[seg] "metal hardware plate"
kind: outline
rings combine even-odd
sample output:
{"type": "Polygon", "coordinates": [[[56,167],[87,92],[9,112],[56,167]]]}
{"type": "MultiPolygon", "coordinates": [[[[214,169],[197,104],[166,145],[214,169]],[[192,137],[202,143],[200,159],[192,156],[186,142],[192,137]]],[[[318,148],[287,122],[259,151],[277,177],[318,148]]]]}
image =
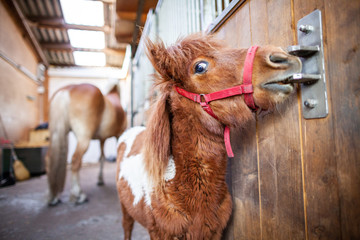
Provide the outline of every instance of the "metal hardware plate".
{"type": "Polygon", "coordinates": [[[289,53],[300,57],[303,65],[302,76],[298,76],[297,79],[289,79],[289,81],[301,83],[302,107],[303,117],[306,119],[323,118],[328,115],[328,107],[326,85],[325,73],[324,54],[323,47],[322,24],[321,11],[317,10],[299,20],[297,26],[298,46],[290,46],[288,49],[289,53]]]}

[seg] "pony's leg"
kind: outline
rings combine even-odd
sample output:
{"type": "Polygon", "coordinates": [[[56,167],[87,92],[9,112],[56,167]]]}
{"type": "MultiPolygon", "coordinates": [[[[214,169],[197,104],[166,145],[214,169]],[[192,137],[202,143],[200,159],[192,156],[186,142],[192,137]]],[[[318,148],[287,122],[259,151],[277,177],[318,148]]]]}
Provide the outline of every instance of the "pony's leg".
{"type": "Polygon", "coordinates": [[[87,198],[86,194],[82,192],[80,185],[79,171],[81,167],[82,159],[82,158],[88,147],[89,146],[90,140],[84,140],[78,137],[78,141],[75,152],[72,158],[71,166],[72,174],[72,181],[70,193],[71,193],[70,198],[71,201],[75,201],[76,204],[80,204],[86,202],[87,198]]]}
{"type": "Polygon", "coordinates": [[[72,181],[71,190],[70,201],[75,202],[75,204],[81,204],[87,201],[88,200],[86,195],[81,189],[80,184],[79,171],[75,172],[73,170],[72,175],[72,181]]]}
{"type": "Polygon", "coordinates": [[[131,239],[131,235],[134,223],[134,219],[130,216],[123,204],[121,204],[123,216],[122,223],[124,231],[124,240],[129,240],[131,239]]]}
{"type": "Polygon", "coordinates": [[[101,150],[101,155],[99,160],[100,164],[100,168],[99,172],[97,185],[100,186],[104,185],[103,174],[103,168],[105,159],[104,152],[104,144],[105,140],[101,140],[100,142],[101,150]]]}

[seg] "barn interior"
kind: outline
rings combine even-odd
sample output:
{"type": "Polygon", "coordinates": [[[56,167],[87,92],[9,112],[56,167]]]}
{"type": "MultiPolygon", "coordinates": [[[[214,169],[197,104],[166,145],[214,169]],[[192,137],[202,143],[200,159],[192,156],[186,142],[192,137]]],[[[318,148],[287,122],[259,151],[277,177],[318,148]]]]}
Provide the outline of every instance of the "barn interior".
{"type": "MultiPolygon", "coordinates": [[[[276,108],[273,112],[254,112],[253,121],[245,127],[231,130],[231,143],[236,157],[228,159],[226,180],[233,204],[232,216],[223,234],[223,239],[360,239],[360,110],[359,86],[360,66],[359,37],[360,1],[333,0],[140,0],[1,0],[0,6],[0,239],[123,239],[122,214],[116,188],[116,169],[117,137],[108,138],[105,143],[104,186],[96,186],[99,169],[100,140],[92,140],[82,159],[83,163],[80,172],[81,185],[89,198],[85,204],[76,204],[70,200],[71,178],[71,159],[77,145],[77,139],[71,131],[68,136],[67,171],[65,188],[61,196],[62,202],[53,208],[48,206],[48,181],[46,173],[46,157],[49,147],[49,124],[50,101],[58,90],[70,84],[92,83],[105,95],[110,85],[116,84],[120,90],[120,103],[126,113],[127,127],[147,125],[147,111],[158,93],[152,89],[152,76],[155,72],[146,55],[144,39],[161,40],[168,46],[186,35],[197,32],[214,35],[231,47],[248,49],[252,45],[275,45],[284,48],[300,45],[299,35],[311,36],[313,29],[308,26],[298,27],[298,23],[315,12],[320,13],[319,42],[317,49],[321,49],[323,88],[320,92],[326,101],[322,109],[326,114],[312,118],[304,116],[320,106],[316,100],[312,107],[302,97],[310,82],[300,83],[284,105],[276,108]]],[[[136,222],[131,239],[150,239],[147,230],[136,222]]],[[[307,57],[302,57],[303,65],[316,65],[305,63],[307,57]]]]}
{"type": "MultiPolygon", "coordinates": [[[[131,78],[130,63],[135,53],[149,10],[156,8],[157,0],[146,1],[106,0],[99,1],[27,0],[10,0],[0,2],[0,52],[1,56],[0,97],[1,121],[0,133],[1,145],[1,217],[0,236],[10,239],[85,239],[115,239],[121,236],[121,213],[117,198],[114,182],[115,177],[116,137],[110,138],[105,145],[105,154],[107,158],[104,175],[106,184],[103,188],[97,188],[94,180],[97,171],[100,154],[99,140],[92,140],[83,160],[82,182],[93,186],[99,198],[94,197],[89,204],[75,208],[73,204],[64,204],[62,209],[50,209],[46,208],[47,188],[45,158],[49,145],[49,131],[48,127],[49,101],[55,92],[66,85],[88,83],[97,86],[105,95],[109,83],[116,83],[121,88],[121,103],[126,109],[130,107],[129,82],[131,78]],[[30,178],[21,181],[14,176],[12,148],[25,169],[30,173],[30,178]],[[65,216],[61,229],[56,227],[59,223],[61,216],[65,216]],[[72,216],[79,214],[80,218],[75,221],[72,216]],[[90,232],[86,226],[93,228],[90,232]],[[93,208],[97,213],[89,211],[93,208]],[[108,207],[110,203],[114,209],[108,207]]],[[[68,158],[69,163],[76,146],[76,137],[70,132],[68,158]]],[[[146,231],[138,227],[134,237],[138,239],[147,239],[146,231]]]]}
{"type": "MultiPolygon", "coordinates": [[[[59,207],[51,208],[47,206],[48,191],[46,171],[46,157],[49,147],[49,111],[51,99],[58,90],[70,84],[92,84],[105,94],[109,85],[115,83],[119,86],[122,106],[126,112],[128,127],[146,124],[146,112],[155,93],[151,91],[153,69],[146,58],[143,43],[143,37],[148,37],[154,40],[161,37],[165,43],[173,43],[179,37],[206,29],[224,10],[231,11],[241,3],[237,0],[229,7],[231,1],[209,1],[206,8],[197,1],[186,1],[185,5],[178,1],[135,0],[5,0],[0,3],[0,101],[1,117],[0,136],[1,142],[0,163],[1,179],[0,206],[1,211],[0,236],[10,239],[101,239],[115,239],[124,234],[121,225],[122,216],[116,191],[115,178],[116,163],[115,163],[117,138],[113,137],[106,140],[104,150],[106,161],[104,169],[104,187],[97,187],[95,180],[99,171],[100,145],[99,140],[91,140],[90,145],[82,159],[81,180],[82,187],[87,191],[90,199],[88,203],[78,206],[69,200],[71,181],[70,163],[78,141],[73,132],[69,133],[68,139],[69,143],[67,156],[68,168],[65,188],[62,195],[63,202],[59,207]],[[20,164],[19,171],[14,164],[15,159],[20,164]],[[184,16],[181,11],[188,12],[184,16]]],[[[148,233],[142,226],[136,223],[132,239],[148,239],[148,233]]]]}

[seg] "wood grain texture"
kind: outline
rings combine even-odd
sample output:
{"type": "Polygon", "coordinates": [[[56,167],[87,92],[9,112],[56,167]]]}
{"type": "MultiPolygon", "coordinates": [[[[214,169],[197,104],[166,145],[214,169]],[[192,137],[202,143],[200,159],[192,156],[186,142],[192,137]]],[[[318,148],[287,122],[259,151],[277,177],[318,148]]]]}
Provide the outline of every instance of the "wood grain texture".
{"type": "MultiPolygon", "coordinates": [[[[254,121],[241,129],[231,129],[231,140],[233,149],[236,157],[232,160],[232,168],[233,206],[233,239],[260,239],[261,235],[260,224],[260,214],[259,197],[258,178],[257,155],[256,132],[256,122],[254,121]]],[[[248,48],[251,44],[250,4],[245,2],[237,11],[219,30],[216,34],[227,42],[232,47],[248,48]]]]}
{"type": "Polygon", "coordinates": [[[251,34],[252,44],[262,46],[260,45],[265,45],[269,44],[268,29],[268,21],[267,2],[262,0],[254,0],[250,1],[250,10],[251,30],[251,34]]]}
{"type": "MultiPolygon", "coordinates": [[[[328,118],[320,119],[306,120],[301,118],[302,123],[303,141],[305,191],[306,201],[305,206],[306,210],[307,239],[340,239],[341,232],[340,228],[338,188],[337,175],[337,165],[334,153],[335,146],[333,128],[332,95],[328,93],[329,97],[330,112],[328,118]]],[[[322,10],[323,19],[323,29],[324,39],[332,38],[328,34],[324,17],[326,14],[323,1],[307,1],[304,5],[304,1],[294,0],[294,7],[296,10],[294,15],[296,23],[301,18],[307,15],[316,9],[322,10]]],[[[324,42],[326,63],[331,61],[329,53],[327,50],[327,41],[324,42]]],[[[328,71],[326,73],[328,91],[329,89],[329,82],[332,81],[328,71]]]]}
{"type": "Polygon", "coordinates": [[[253,0],[245,2],[217,32],[218,36],[224,39],[233,47],[248,47],[252,44],[263,45],[268,43],[285,47],[296,44],[296,22],[316,9],[322,10],[323,23],[325,63],[329,104],[329,116],[323,119],[304,120],[302,115],[300,90],[290,98],[287,104],[278,107],[273,114],[257,116],[257,124],[252,123],[244,129],[232,131],[232,142],[236,157],[232,163],[232,184],[234,199],[234,216],[233,227],[234,239],[360,239],[360,147],[360,66],[359,40],[360,34],[360,1],[332,0],[276,0],[253,0]]]}
{"type": "MultiPolygon", "coordinates": [[[[329,115],[326,119],[303,120],[304,166],[305,180],[308,236],[309,239],[359,239],[359,212],[355,212],[359,207],[359,181],[358,174],[359,168],[356,163],[356,156],[351,156],[352,152],[356,154],[356,138],[359,143],[359,119],[358,110],[350,109],[354,102],[356,94],[351,94],[354,88],[345,89],[355,81],[360,72],[353,67],[359,64],[359,59],[353,58],[351,63],[344,64],[345,52],[353,52],[350,46],[347,51],[342,50],[346,45],[349,38],[352,46],[356,46],[356,41],[353,36],[359,36],[358,27],[347,23],[355,22],[356,16],[355,11],[347,21],[349,10],[356,10],[358,18],[359,8],[349,5],[347,1],[330,2],[326,1],[309,2],[305,5],[300,1],[295,1],[295,6],[298,10],[295,15],[296,20],[319,8],[323,16],[323,30],[325,42],[325,64],[330,110],[329,115]],[[341,179],[344,171],[347,179],[352,179],[344,185],[341,179]],[[343,70],[345,65],[353,69],[349,72],[343,70]],[[345,137],[338,136],[344,134],[344,128],[349,131],[345,137]],[[351,99],[345,105],[343,99],[351,99]],[[344,192],[347,197],[342,198],[344,192]],[[349,203],[344,204],[348,199],[349,203]],[[338,104],[339,100],[343,104],[338,104]],[[354,230],[357,234],[353,235],[354,230]],[[351,168],[354,172],[349,171],[351,168]]],[[[359,109],[359,101],[356,108],[359,109]]]]}
{"type": "MultiPolygon", "coordinates": [[[[286,104],[279,105],[276,110],[272,113],[263,117],[259,117],[258,126],[259,145],[260,185],[261,196],[262,236],[263,239],[305,239],[304,211],[303,207],[302,180],[301,153],[299,131],[299,119],[296,94],[293,94],[286,104]]],[[[266,1],[269,44],[278,45],[284,47],[294,44],[293,40],[292,17],[291,1],[286,0],[266,1]]],[[[263,23],[256,23],[259,26],[263,23]]]]}
{"type": "Polygon", "coordinates": [[[232,136],[235,153],[232,172],[233,180],[234,202],[234,239],[260,239],[261,235],[260,224],[260,211],[259,194],[258,173],[257,160],[256,137],[256,126],[255,122],[247,124],[246,128],[236,130],[232,136]]]}
{"type": "Polygon", "coordinates": [[[227,20],[216,33],[218,37],[225,40],[227,44],[231,47],[242,48],[248,48],[251,44],[251,34],[249,14],[249,4],[245,3],[240,6],[238,10],[234,13],[232,17],[227,20]]]}
{"type": "MultiPolygon", "coordinates": [[[[334,157],[336,161],[337,171],[337,178],[333,180],[338,182],[340,209],[341,235],[341,239],[360,239],[360,129],[360,59],[359,44],[360,30],[359,26],[360,20],[360,1],[332,1],[325,1],[325,23],[327,31],[327,52],[328,60],[326,66],[327,67],[332,107],[332,113],[334,134],[333,137],[335,149],[334,157]]],[[[331,183],[332,178],[326,179],[331,183]]]]}

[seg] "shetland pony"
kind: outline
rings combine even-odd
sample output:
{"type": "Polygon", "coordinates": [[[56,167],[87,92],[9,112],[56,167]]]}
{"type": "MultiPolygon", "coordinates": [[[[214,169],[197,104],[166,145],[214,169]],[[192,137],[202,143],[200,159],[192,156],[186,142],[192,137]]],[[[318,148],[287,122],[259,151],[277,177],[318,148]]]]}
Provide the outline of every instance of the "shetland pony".
{"type": "MultiPolygon", "coordinates": [[[[233,49],[227,48],[212,36],[192,35],[179,41],[174,45],[167,48],[161,42],[157,44],[147,41],[147,54],[152,64],[158,73],[155,77],[155,84],[158,88],[158,97],[152,107],[146,129],[142,127],[137,127],[127,130],[119,139],[117,162],[117,188],[123,214],[123,226],[126,239],[130,239],[134,221],[135,219],[148,230],[151,239],[220,239],[231,213],[232,203],[225,181],[227,159],[225,146],[226,128],[235,128],[243,126],[248,121],[254,119],[253,112],[246,104],[244,94],[230,96],[212,101],[207,94],[212,93],[211,97],[221,96],[216,92],[226,89],[229,93],[243,83],[243,70],[248,49],[233,49]],[[181,94],[188,91],[187,97],[181,94]],[[211,107],[212,116],[208,111],[211,107]]],[[[264,46],[257,49],[252,65],[252,97],[257,109],[270,109],[285,99],[293,90],[293,85],[287,81],[290,75],[301,71],[301,63],[299,59],[286,53],[278,47],[264,46]]]]}
{"type": "Polygon", "coordinates": [[[105,140],[110,137],[117,137],[121,135],[126,128],[127,124],[125,112],[120,104],[120,96],[115,84],[105,97],[98,88],[89,84],[81,84],[79,85],[69,85],[57,91],[50,101],[49,123],[50,137],[50,144],[47,156],[47,171],[49,191],[49,196],[48,205],[53,206],[60,202],[59,195],[63,190],[65,181],[67,160],[68,142],[68,135],[69,131],[73,131],[77,139],[77,146],[71,160],[72,182],[70,199],[78,203],[84,203],[87,199],[86,194],[82,192],[79,182],[79,171],[81,167],[82,157],[88,148],[91,139],[99,139],[101,147],[100,168],[98,179],[98,185],[103,185],[103,175],[104,153],[103,149],[105,140]]]}

